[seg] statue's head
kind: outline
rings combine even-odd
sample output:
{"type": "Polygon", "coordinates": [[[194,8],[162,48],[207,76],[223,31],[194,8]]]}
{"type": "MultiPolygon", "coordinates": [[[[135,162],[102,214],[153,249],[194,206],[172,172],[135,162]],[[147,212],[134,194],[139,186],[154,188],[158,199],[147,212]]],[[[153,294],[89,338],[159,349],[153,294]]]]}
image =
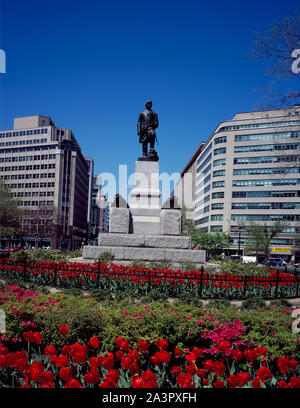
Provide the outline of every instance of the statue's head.
{"type": "Polygon", "coordinates": [[[151,100],[147,100],[145,104],[145,106],[147,109],[151,109],[152,105],[152,101],[151,100]]]}

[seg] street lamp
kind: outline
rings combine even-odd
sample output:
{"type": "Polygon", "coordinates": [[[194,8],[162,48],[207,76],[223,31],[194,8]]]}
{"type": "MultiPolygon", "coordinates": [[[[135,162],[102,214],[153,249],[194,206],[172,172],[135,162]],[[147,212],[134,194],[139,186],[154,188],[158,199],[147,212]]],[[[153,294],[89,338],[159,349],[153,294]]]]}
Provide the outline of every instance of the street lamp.
{"type": "Polygon", "coordinates": [[[238,256],[240,256],[240,252],[241,238],[241,230],[242,228],[240,224],[238,226],[238,256]]]}

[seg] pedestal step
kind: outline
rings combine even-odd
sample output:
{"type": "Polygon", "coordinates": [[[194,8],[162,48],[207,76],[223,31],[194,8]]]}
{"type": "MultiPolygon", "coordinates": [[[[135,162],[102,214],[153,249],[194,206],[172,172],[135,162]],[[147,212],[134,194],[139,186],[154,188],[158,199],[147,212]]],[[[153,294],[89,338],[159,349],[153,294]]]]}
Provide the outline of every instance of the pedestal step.
{"type": "Polygon", "coordinates": [[[132,234],[123,234],[113,233],[115,234],[100,233],[98,237],[98,246],[115,246],[138,247],[163,248],[182,249],[191,249],[191,237],[187,236],[179,236],[157,235],[146,235],[142,234],[138,235],[132,234]]]}
{"type": "Polygon", "coordinates": [[[183,261],[190,261],[196,263],[205,263],[205,251],[201,250],[178,249],[158,248],[127,247],[123,246],[122,247],[116,246],[85,246],[83,250],[83,258],[88,259],[95,259],[105,251],[111,252],[115,256],[115,260],[122,261],[122,260],[131,261],[137,260],[148,261],[169,261],[172,263],[183,261]]]}

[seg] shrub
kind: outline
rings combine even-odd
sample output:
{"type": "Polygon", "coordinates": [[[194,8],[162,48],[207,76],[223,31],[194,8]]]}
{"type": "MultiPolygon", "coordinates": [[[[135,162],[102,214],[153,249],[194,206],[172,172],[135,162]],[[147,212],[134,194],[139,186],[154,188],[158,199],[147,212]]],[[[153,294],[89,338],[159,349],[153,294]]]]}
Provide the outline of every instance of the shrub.
{"type": "Polygon", "coordinates": [[[219,273],[223,273],[225,274],[229,273],[233,275],[242,276],[268,276],[268,272],[267,269],[261,266],[258,266],[252,263],[250,263],[246,264],[240,261],[236,261],[232,260],[228,260],[218,261],[221,267],[218,271],[219,273]]]}
{"type": "Polygon", "coordinates": [[[57,300],[59,302],[37,313],[34,320],[38,329],[42,331],[43,337],[48,344],[62,345],[65,341],[76,342],[84,342],[89,338],[96,335],[99,335],[102,331],[103,324],[99,306],[97,302],[93,299],[76,296],[67,295],[60,293],[52,297],[53,300],[57,300]],[[62,337],[57,331],[57,327],[68,324],[69,332],[67,336],[62,337]]]}
{"type": "Polygon", "coordinates": [[[265,301],[262,299],[258,297],[251,297],[253,298],[248,298],[248,299],[242,302],[242,309],[250,310],[254,310],[255,309],[260,308],[266,305],[265,301]]]}
{"type": "Polygon", "coordinates": [[[111,292],[104,289],[92,289],[94,290],[90,291],[91,296],[99,302],[106,300],[112,300],[113,298],[111,292]]]}
{"type": "Polygon", "coordinates": [[[226,307],[230,307],[232,306],[230,301],[227,299],[212,299],[214,300],[210,300],[207,305],[208,308],[218,309],[226,307]]]}
{"type": "Polygon", "coordinates": [[[112,252],[108,251],[105,251],[97,257],[96,260],[97,261],[106,265],[109,265],[115,258],[114,254],[112,252]]]}
{"type": "Polygon", "coordinates": [[[197,296],[196,296],[189,292],[181,292],[179,295],[179,299],[180,303],[187,304],[191,305],[196,306],[202,307],[203,303],[201,299],[197,296]]]}
{"type": "Polygon", "coordinates": [[[286,299],[282,298],[281,299],[277,299],[273,300],[270,301],[270,305],[274,305],[278,306],[287,307],[291,306],[290,302],[286,299]]]}

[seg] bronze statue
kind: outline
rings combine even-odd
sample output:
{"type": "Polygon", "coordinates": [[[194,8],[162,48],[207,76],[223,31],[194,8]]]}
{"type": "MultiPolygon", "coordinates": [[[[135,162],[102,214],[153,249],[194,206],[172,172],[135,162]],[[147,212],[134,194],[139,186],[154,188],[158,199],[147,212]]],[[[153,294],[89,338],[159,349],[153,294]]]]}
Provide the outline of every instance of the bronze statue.
{"type": "Polygon", "coordinates": [[[142,145],[143,158],[138,159],[143,160],[158,161],[158,157],[156,151],[154,150],[155,140],[157,141],[155,130],[159,125],[158,121],[158,117],[156,113],[152,111],[151,106],[152,108],[152,101],[148,100],[145,105],[145,110],[140,113],[137,124],[137,133],[139,136],[139,141],[142,145]],[[148,143],[150,144],[150,149],[148,153],[148,143]]]}

